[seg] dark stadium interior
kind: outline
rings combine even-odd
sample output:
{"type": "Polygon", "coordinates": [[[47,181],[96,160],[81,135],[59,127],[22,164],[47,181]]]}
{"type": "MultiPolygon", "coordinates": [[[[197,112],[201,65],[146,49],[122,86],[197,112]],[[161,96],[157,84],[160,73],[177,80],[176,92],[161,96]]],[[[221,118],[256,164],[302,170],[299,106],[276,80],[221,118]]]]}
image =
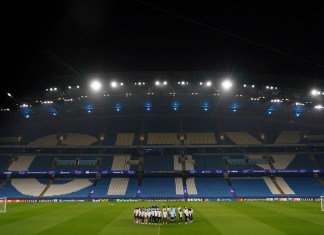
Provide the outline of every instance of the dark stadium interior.
{"type": "Polygon", "coordinates": [[[173,2],[145,1],[106,1],[96,0],[89,3],[82,1],[66,1],[35,4],[25,3],[17,8],[8,5],[8,13],[16,9],[15,17],[5,29],[7,47],[5,51],[6,59],[3,78],[9,81],[0,90],[0,196],[12,199],[81,199],[87,201],[102,199],[147,199],[208,200],[227,199],[235,201],[246,199],[287,199],[296,198],[317,199],[324,194],[324,89],[323,16],[320,9],[308,8],[295,3],[264,7],[257,4],[239,3],[233,7],[224,3],[216,7],[210,3],[205,4],[200,1],[173,2]]]}

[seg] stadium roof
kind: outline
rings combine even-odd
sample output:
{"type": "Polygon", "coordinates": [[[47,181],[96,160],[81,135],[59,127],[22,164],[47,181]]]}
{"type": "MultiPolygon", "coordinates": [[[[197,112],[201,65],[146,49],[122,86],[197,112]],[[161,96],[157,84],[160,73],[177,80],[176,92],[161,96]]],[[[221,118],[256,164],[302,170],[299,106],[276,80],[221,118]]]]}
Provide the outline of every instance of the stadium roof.
{"type": "MultiPolygon", "coordinates": [[[[224,2],[186,1],[116,1],[94,0],[92,1],[47,1],[43,3],[8,3],[4,17],[5,26],[3,32],[6,47],[4,51],[5,64],[4,69],[4,77],[8,80],[1,90],[2,96],[10,91],[19,101],[31,94],[42,92],[49,87],[64,87],[75,84],[84,83],[93,75],[104,77],[117,71],[153,71],[157,74],[170,73],[164,71],[214,71],[242,79],[240,74],[259,74],[254,81],[241,81],[255,83],[267,77],[266,82],[271,81],[283,87],[295,86],[296,81],[302,87],[323,84],[324,73],[323,56],[323,15],[320,7],[309,3],[287,3],[273,4],[238,2],[234,3],[224,2]]],[[[133,77],[128,75],[127,80],[133,83],[133,77]]],[[[155,81],[155,75],[148,78],[155,81]]]]}

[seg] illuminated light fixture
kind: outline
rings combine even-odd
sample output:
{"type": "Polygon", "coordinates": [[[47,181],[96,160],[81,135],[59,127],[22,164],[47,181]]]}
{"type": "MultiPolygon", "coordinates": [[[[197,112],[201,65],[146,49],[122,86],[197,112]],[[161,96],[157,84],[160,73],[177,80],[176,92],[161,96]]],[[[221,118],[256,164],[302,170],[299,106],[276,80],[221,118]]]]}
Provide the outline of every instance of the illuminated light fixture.
{"type": "Polygon", "coordinates": [[[92,111],[90,110],[86,111],[90,114],[92,111]]]}
{"type": "Polygon", "coordinates": [[[245,85],[244,83],[243,87],[247,87],[246,83],[245,85]]]}
{"type": "Polygon", "coordinates": [[[117,86],[117,82],[113,81],[111,83],[111,87],[114,88],[118,87],[117,86]]]}
{"type": "Polygon", "coordinates": [[[91,83],[90,87],[95,91],[99,91],[100,90],[102,86],[100,82],[96,80],[92,82],[91,83]]]}
{"type": "Polygon", "coordinates": [[[73,87],[69,86],[68,85],[68,89],[71,89],[73,87]]]}
{"type": "Polygon", "coordinates": [[[164,80],[163,85],[167,85],[167,81],[165,81],[164,80]]]}
{"type": "Polygon", "coordinates": [[[149,111],[152,109],[149,107],[147,107],[146,110],[149,111]]]}
{"type": "Polygon", "coordinates": [[[231,81],[227,80],[223,81],[225,82],[221,82],[223,83],[221,84],[224,89],[225,90],[229,90],[232,86],[233,85],[231,81]]]}
{"type": "Polygon", "coordinates": [[[79,89],[79,85],[78,85],[75,87],[79,89]]]}
{"type": "Polygon", "coordinates": [[[255,88],[255,85],[252,85],[252,88],[255,88]]]}
{"type": "Polygon", "coordinates": [[[125,83],[120,83],[121,86],[125,85],[123,84],[125,83]]]}
{"type": "Polygon", "coordinates": [[[200,82],[199,85],[202,85],[204,83],[200,82]]]}
{"type": "Polygon", "coordinates": [[[296,118],[297,117],[300,117],[301,115],[301,113],[297,113],[299,112],[295,113],[296,118]]]}
{"type": "Polygon", "coordinates": [[[321,105],[317,105],[316,104],[315,109],[323,109],[324,107],[321,105]]]}
{"type": "Polygon", "coordinates": [[[312,95],[315,96],[322,94],[321,93],[321,92],[315,89],[314,88],[311,92],[312,95]]]}
{"type": "Polygon", "coordinates": [[[11,93],[7,93],[8,96],[11,97],[12,97],[11,93]]]}
{"type": "Polygon", "coordinates": [[[272,115],[272,111],[270,110],[267,111],[268,115],[272,115]]]}
{"type": "Polygon", "coordinates": [[[237,112],[237,109],[233,109],[233,112],[237,112]]]}
{"type": "Polygon", "coordinates": [[[160,84],[160,81],[156,81],[155,84],[157,86],[161,85],[160,84]]]}
{"type": "Polygon", "coordinates": [[[212,85],[211,81],[207,81],[206,84],[207,87],[210,87],[212,85]]]}

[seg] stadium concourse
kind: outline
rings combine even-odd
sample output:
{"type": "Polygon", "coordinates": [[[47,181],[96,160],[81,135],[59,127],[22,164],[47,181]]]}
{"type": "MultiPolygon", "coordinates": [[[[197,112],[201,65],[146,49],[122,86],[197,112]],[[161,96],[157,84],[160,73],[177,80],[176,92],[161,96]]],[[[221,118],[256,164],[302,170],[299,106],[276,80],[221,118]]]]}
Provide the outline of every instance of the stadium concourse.
{"type": "Polygon", "coordinates": [[[107,89],[100,90],[103,84],[92,85],[98,90],[94,93],[88,93],[77,86],[66,90],[55,88],[48,88],[44,94],[28,96],[27,102],[13,109],[1,109],[0,160],[0,197],[6,197],[10,200],[31,201],[96,201],[100,200],[119,201],[171,200],[176,201],[214,201],[270,200],[274,201],[295,200],[317,200],[324,195],[324,134],[323,115],[321,102],[323,94],[321,90],[304,91],[300,90],[287,90],[274,86],[259,86],[252,84],[235,84],[228,80],[221,82],[203,81],[190,86],[187,81],[171,82],[161,80],[151,84],[142,82],[128,83],[112,81],[107,89]]]}

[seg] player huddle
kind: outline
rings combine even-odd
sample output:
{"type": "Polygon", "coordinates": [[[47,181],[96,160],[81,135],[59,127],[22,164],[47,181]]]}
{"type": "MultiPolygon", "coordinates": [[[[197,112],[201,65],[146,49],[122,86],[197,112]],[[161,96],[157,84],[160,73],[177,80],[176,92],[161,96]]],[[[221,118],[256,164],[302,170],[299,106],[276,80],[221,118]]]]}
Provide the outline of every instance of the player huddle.
{"type": "Polygon", "coordinates": [[[190,206],[190,208],[184,207],[183,210],[180,206],[176,208],[174,205],[172,208],[169,206],[165,206],[161,209],[155,205],[152,206],[148,208],[141,207],[138,207],[134,209],[134,223],[142,224],[155,225],[168,224],[168,223],[172,224],[178,222],[179,224],[184,222],[185,224],[192,223],[193,221],[193,210],[190,206]]]}

